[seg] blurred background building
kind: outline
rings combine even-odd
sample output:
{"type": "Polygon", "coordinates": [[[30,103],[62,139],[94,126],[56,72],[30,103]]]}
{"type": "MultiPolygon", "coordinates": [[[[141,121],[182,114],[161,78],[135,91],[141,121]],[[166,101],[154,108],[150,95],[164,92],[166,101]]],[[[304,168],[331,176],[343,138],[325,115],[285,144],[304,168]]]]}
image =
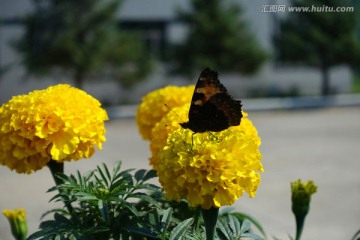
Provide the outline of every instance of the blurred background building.
{"type": "MultiPolygon", "coordinates": [[[[124,32],[136,31],[141,40],[154,57],[153,71],[145,77],[145,81],[128,88],[105,76],[98,76],[84,83],[83,88],[106,104],[133,103],[139,102],[141,97],[150,90],[170,84],[182,85],[195,83],[197,75],[187,76],[175,74],[171,74],[171,65],[167,56],[168,49],[174,44],[184,42],[190,28],[178,16],[179,10],[186,11],[191,11],[191,5],[190,0],[173,0],[169,1],[157,0],[132,0],[122,2],[116,13],[119,26],[124,32]]],[[[277,0],[265,1],[233,0],[231,1],[240,4],[243,11],[241,17],[258,42],[260,46],[269,56],[266,61],[254,75],[240,74],[230,71],[220,72],[220,78],[234,96],[238,98],[251,97],[268,97],[310,95],[321,95],[321,72],[318,68],[294,64],[284,64],[276,59],[278,53],[274,43],[274,37],[281,31],[280,20],[284,16],[292,14],[281,9],[273,10],[272,6],[289,6],[289,1],[277,0]]],[[[56,72],[50,75],[38,76],[30,75],[21,62],[20,56],[11,45],[25,33],[24,15],[37,11],[34,3],[47,2],[42,0],[31,1],[27,0],[15,0],[13,1],[1,1],[0,6],[0,103],[5,102],[15,95],[62,82],[74,84],[73,80],[60,72],[56,72]]],[[[330,88],[332,93],[351,93],[353,75],[350,67],[344,64],[338,64],[329,70],[330,88]]]]}

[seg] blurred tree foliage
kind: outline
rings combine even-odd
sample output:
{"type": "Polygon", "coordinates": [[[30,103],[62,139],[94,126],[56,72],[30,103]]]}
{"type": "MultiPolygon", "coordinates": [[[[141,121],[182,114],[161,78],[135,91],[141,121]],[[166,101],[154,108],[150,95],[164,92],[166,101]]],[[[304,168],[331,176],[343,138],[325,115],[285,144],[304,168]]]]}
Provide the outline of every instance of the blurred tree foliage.
{"type": "Polygon", "coordinates": [[[228,1],[220,0],[210,0],[206,1],[200,0],[191,0],[191,12],[179,11],[179,19],[188,25],[189,29],[187,37],[183,43],[174,46],[171,51],[174,68],[174,72],[192,76],[194,72],[198,72],[200,68],[209,67],[221,71],[229,71],[247,74],[255,73],[267,59],[267,54],[259,45],[255,38],[251,33],[247,24],[241,20],[242,10],[239,5],[232,4],[228,1]]]}
{"type": "Polygon", "coordinates": [[[322,77],[321,91],[322,95],[329,95],[331,92],[331,86],[329,76],[329,72],[332,67],[341,64],[352,64],[356,56],[356,50],[360,47],[357,34],[358,27],[357,23],[358,19],[355,6],[353,11],[347,12],[335,12],[338,7],[342,8],[351,7],[350,1],[338,0],[290,0],[293,7],[305,7],[319,9],[311,12],[301,11],[288,13],[286,17],[281,20],[280,25],[280,34],[275,36],[275,45],[277,49],[278,56],[277,57],[280,61],[314,66],[320,69],[322,77]],[[320,11],[323,8],[328,7],[328,11],[320,11]],[[329,11],[334,9],[334,12],[329,11]]]}
{"type": "Polygon", "coordinates": [[[121,4],[121,0],[48,0],[33,0],[35,7],[34,13],[28,16],[25,21],[26,27],[24,35],[13,45],[22,55],[23,62],[30,74],[45,74],[55,69],[61,69],[71,74],[76,86],[82,88],[85,79],[96,76],[100,79],[109,78],[118,80],[123,87],[130,87],[147,75],[152,70],[152,58],[136,34],[120,31],[116,15],[121,4]]]}

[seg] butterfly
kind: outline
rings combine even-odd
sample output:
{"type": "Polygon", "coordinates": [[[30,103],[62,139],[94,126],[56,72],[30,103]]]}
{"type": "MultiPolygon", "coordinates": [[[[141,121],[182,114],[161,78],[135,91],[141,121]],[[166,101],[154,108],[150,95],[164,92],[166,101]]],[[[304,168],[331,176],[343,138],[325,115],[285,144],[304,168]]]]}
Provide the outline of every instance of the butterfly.
{"type": "Polygon", "coordinates": [[[183,128],[190,129],[195,133],[210,132],[208,131],[219,132],[228,128],[231,126],[236,126],[240,124],[242,116],[241,107],[241,101],[233,99],[229,94],[226,88],[220,82],[218,78],[218,73],[206,67],[201,73],[199,77],[192,97],[191,104],[188,116],[190,121],[181,123],[180,124],[183,128]]]}

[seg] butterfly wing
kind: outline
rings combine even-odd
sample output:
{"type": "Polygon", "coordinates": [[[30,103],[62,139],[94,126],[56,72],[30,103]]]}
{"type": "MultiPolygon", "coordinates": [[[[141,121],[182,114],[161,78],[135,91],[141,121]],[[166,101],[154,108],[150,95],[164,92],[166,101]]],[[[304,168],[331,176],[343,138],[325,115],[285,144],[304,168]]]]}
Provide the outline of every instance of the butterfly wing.
{"type": "MultiPolygon", "coordinates": [[[[192,97],[191,106],[192,107],[195,105],[203,105],[213,96],[218,93],[223,93],[227,92],[226,88],[220,83],[217,72],[211,70],[211,69],[207,68],[202,71],[202,72],[199,77],[197,83],[195,87],[194,93],[192,97]]],[[[191,113],[191,109],[190,107],[190,111],[191,113]]]]}
{"type": "Polygon", "coordinates": [[[235,100],[226,92],[224,93],[220,93],[216,94],[209,99],[209,101],[204,105],[211,105],[215,106],[216,111],[214,115],[214,119],[215,123],[213,128],[216,128],[217,125],[220,129],[219,131],[223,130],[231,126],[236,126],[240,124],[242,116],[241,107],[242,106],[240,101],[236,100],[235,100]]]}
{"type": "Polygon", "coordinates": [[[185,128],[188,128],[195,132],[216,131],[221,131],[231,126],[239,125],[242,116],[241,111],[241,102],[233,99],[228,93],[225,87],[220,82],[218,78],[218,74],[208,68],[207,68],[201,73],[195,88],[189,112],[189,122],[180,124],[185,128]]]}

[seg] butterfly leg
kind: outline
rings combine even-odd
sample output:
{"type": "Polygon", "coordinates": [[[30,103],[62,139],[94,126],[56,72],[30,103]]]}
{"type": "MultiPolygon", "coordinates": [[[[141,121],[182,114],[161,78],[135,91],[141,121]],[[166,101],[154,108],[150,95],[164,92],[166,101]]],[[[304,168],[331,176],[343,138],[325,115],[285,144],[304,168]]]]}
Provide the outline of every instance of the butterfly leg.
{"type": "Polygon", "coordinates": [[[210,135],[216,139],[218,141],[219,140],[217,136],[215,136],[212,132],[208,131],[207,131],[209,135],[210,135]]]}
{"type": "Polygon", "coordinates": [[[195,133],[193,133],[192,136],[192,148],[193,146],[193,137],[195,133]]]}

